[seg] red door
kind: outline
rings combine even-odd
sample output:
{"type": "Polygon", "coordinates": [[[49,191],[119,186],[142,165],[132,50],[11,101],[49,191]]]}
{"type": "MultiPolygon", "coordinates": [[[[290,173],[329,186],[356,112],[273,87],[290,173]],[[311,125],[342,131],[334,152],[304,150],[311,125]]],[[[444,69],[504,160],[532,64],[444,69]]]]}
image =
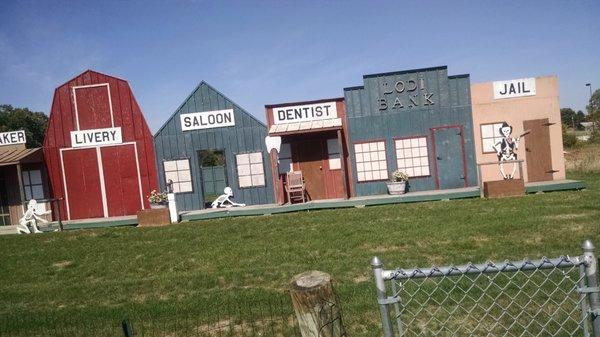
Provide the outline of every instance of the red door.
{"type": "Polygon", "coordinates": [[[104,217],[100,178],[96,148],[91,149],[69,150],[63,152],[63,159],[65,182],[70,219],[79,219],[104,217]]]}
{"type": "Polygon", "coordinates": [[[103,168],[108,212],[108,216],[119,216],[136,214],[138,210],[142,209],[142,200],[140,196],[140,185],[134,145],[124,145],[105,147],[100,148],[103,168]]]}

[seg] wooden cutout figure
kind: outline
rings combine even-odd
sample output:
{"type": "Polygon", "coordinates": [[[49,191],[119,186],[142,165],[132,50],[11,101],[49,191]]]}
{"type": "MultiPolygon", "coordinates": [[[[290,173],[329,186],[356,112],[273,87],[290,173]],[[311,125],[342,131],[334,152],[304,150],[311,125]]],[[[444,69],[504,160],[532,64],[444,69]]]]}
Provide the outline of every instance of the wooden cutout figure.
{"type": "Polygon", "coordinates": [[[496,150],[498,158],[500,162],[499,166],[501,174],[505,180],[508,179],[513,179],[517,168],[518,162],[513,162],[512,170],[510,174],[506,174],[504,167],[504,162],[509,161],[516,161],[518,158],[516,151],[518,150],[520,139],[523,136],[527,135],[531,130],[527,130],[520,135],[516,138],[511,136],[513,129],[514,128],[505,122],[504,121],[499,130],[501,135],[502,135],[502,139],[493,146],[494,150],[496,150]]]}
{"type": "Polygon", "coordinates": [[[212,202],[211,207],[214,208],[219,208],[240,207],[244,207],[247,205],[243,203],[237,203],[230,199],[231,198],[233,197],[233,192],[231,188],[229,187],[225,187],[224,192],[225,193],[221,195],[216,199],[212,202]]]}
{"type": "Polygon", "coordinates": [[[51,213],[51,210],[39,213],[36,211],[37,202],[35,199],[31,199],[27,205],[27,209],[23,216],[19,221],[19,225],[17,225],[17,232],[20,234],[31,234],[31,230],[29,228],[30,224],[32,228],[34,233],[42,233],[37,226],[38,221],[42,223],[48,223],[48,221],[40,217],[51,213]]]}

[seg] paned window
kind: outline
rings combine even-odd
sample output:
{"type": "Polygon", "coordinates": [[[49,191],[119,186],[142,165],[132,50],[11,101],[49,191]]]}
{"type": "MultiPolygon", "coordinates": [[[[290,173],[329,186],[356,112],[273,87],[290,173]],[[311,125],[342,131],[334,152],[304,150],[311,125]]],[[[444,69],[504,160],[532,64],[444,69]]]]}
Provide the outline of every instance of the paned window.
{"type": "Polygon", "coordinates": [[[405,173],[410,177],[430,176],[429,161],[427,142],[427,137],[416,137],[414,138],[399,139],[395,140],[395,146],[397,162],[397,168],[405,173]]]}
{"type": "Polygon", "coordinates": [[[339,143],[337,138],[327,139],[327,141],[328,161],[330,170],[334,170],[341,169],[341,159],[339,143]]]}
{"type": "Polygon", "coordinates": [[[41,170],[27,170],[22,172],[23,185],[24,189],[25,195],[26,200],[36,199],[37,200],[44,199],[43,183],[42,182],[41,170]]]}
{"type": "Polygon", "coordinates": [[[358,182],[384,180],[388,179],[387,163],[386,158],[385,145],[384,141],[354,144],[355,155],[356,159],[357,177],[358,182]]]}
{"type": "Polygon", "coordinates": [[[265,180],[263,163],[261,151],[256,153],[238,154],[236,155],[236,159],[239,183],[240,188],[261,186],[265,186],[265,180]]]}
{"type": "Polygon", "coordinates": [[[482,148],[484,153],[489,153],[496,152],[493,147],[496,144],[503,138],[500,132],[500,129],[503,123],[494,123],[492,124],[483,124],[480,126],[481,128],[482,148]]]}
{"type": "Polygon", "coordinates": [[[188,159],[179,159],[181,160],[164,161],[165,179],[168,184],[170,179],[173,183],[172,187],[173,189],[173,193],[178,193],[191,192],[193,191],[191,179],[191,175],[189,161],[188,159]]]}

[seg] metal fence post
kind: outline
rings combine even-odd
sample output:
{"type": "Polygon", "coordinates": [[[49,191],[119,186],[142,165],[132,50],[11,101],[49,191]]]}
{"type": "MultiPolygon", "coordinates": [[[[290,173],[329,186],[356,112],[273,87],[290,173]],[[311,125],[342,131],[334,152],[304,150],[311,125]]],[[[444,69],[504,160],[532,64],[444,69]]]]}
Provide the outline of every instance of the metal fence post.
{"type": "Polygon", "coordinates": [[[385,282],[382,274],[383,268],[383,264],[378,257],[374,257],[371,262],[371,265],[373,269],[377,291],[377,297],[380,309],[383,333],[384,337],[392,337],[392,327],[390,319],[386,302],[387,298],[387,295],[385,287],[385,282]]]}
{"type": "Polygon", "coordinates": [[[598,278],[597,271],[598,273],[598,262],[594,253],[596,249],[590,240],[585,240],[582,245],[583,255],[587,262],[585,270],[587,281],[587,286],[589,290],[589,298],[591,315],[593,336],[596,337],[600,337],[600,296],[598,278]]]}

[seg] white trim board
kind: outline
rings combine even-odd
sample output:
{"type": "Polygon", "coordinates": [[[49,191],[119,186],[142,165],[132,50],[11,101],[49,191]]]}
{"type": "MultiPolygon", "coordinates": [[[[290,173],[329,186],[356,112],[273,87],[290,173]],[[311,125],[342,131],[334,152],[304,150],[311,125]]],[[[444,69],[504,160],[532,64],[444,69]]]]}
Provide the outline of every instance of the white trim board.
{"type": "Polygon", "coordinates": [[[103,164],[102,162],[100,149],[104,147],[111,147],[131,145],[134,145],[134,150],[136,165],[138,181],[141,209],[145,209],[142,188],[141,176],[137,146],[137,142],[125,142],[121,144],[113,144],[81,148],[64,148],[60,149],[60,154],[61,170],[63,182],[65,198],[65,202],[67,210],[67,220],[71,220],[70,208],[67,184],[64,167],[64,162],[63,151],[79,150],[96,148],[98,161],[98,166],[100,178],[100,185],[104,217],[109,217],[107,203],[106,188],[104,178],[103,164]]]}

